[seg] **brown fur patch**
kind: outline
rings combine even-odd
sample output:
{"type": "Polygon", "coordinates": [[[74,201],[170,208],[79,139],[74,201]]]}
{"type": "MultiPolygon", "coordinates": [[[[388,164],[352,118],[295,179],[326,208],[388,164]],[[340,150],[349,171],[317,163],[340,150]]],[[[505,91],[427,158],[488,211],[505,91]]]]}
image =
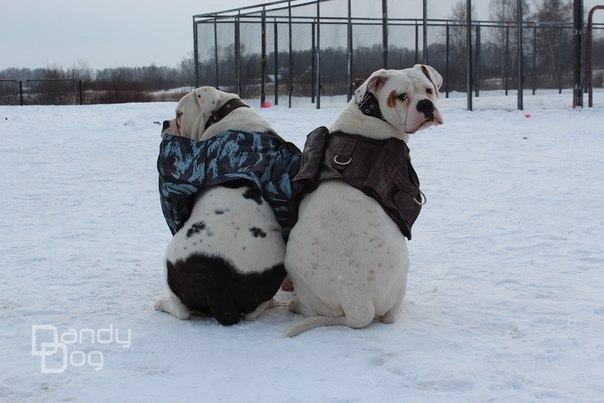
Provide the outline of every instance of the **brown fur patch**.
{"type": "Polygon", "coordinates": [[[389,95],[387,99],[387,103],[388,107],[393,108],[396,106],[397,96],[396,92],[393,89],[389,95]]]}

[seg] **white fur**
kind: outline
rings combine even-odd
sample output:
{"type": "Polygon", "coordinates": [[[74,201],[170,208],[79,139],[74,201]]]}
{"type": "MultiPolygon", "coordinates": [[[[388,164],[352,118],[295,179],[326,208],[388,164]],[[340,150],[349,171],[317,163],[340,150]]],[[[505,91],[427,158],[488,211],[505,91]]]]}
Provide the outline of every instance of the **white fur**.
{"type": "MultiPolygon", "coordinates": [[[[406,240],[397,226],[375,200],[342,181],[330,180],[321,183],[318,188],[303,199],[300,205],[298,222],[291,231],[286,251],[285,266],[294,284],[296,299],[289,308],[309,318],[291,326],[285,334],[291,336],[318,326],[345,324],[354,328],[362,328],[377,318],[386,323],[393,323],[405,294],[409,260],[406,240]]],[[[381,70],[375,73],[357,90],[356,98],[351,101],[330,128],[331,132],[338,130],[377,139],[393,137],[408,141],[408,127],[412,133],[435,122],[418,123],[416,106],[420,99],[436,100],[438,94],[427,95],[426,88],[434,88],[419,66],[404,70],[381,70]],[[378,99],[383,115],[387,122],[363,115],[357,105],[367,90],[372,91],[378,99]],[[397,101],[395,108],[388,107],[387,98],[392,91],[409,94],[406,102],[397,101]]],[[[439,87],[443,79],[433,76],[434,83],[439,87]]],[[[437,123],[443,122],[439,112],[435,112],[437,123]]]]}
{"type": "MultiPolygon", "coordinates": [[[[173,237],[165,252],[164,269],[166,260],[173,262],[184,259],[194,253],[199,252],[209,255],[219,255],[227,259],[242,273],[263,271],[284,261],[285,246],[281,233],[281,229],[269,204],[265,201],[260,205],[249,199],[242,198],[245,188],[234,189],[216,186],[201,193],[196,200],[190,217],[183,227],[173,237]],[[206,224],[206,237],[187,237],[186,234],[193,224],[202,221],[206,224]],[[267,234],[264,238],[250,236],[250,227],[262,228],[267,234]],[[219,209],[225,211],[220,216],[214,212],[219,209]],[[207,236],[209,230],[212,236],[207,236]]],[[[258,132],[266,132],[272,129],[269,123],[248,108],[238,108],[205,131],[205,125],[210,115],[227,101],[238,96],[217,90],[211,87],[203,87],[194,90],[180,100],[176,108],[177,119],[171,120],[170,132],[186,137],[199,140],[206,140],[227,130],[242,130],[258,132]]],[[[158,310],[167,312],[180,319],[188,319],[191,313],[171,291],[168,297],[160,299],[154,307],[158,310]]],[[[255,312],[248,315],[246,319],[255,319],[264,309],[272,307],[268,302],[258,307],[255,312]]]]}

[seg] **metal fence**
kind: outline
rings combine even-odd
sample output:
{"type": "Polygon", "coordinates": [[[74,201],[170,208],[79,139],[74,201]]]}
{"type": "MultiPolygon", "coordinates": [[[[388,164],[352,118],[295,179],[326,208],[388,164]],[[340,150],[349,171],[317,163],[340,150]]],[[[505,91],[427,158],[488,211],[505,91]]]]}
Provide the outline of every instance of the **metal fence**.
{"type": "Polygon", "coordinates": [[[16,80],[0,79],[0,105],[56,105],[83,104],[83,100],[82,81],[74,78],[43,78],[41,79],[30,79],[23,81],[16,80]]]}
{"type": "MultiPolygon", "coordinates": [[[[519,109],[523,108],[524,87],[533,95],[540,89],[574,88],[574,30],[572,21],[549,22],[533,21],[521,12],[514,21],[495,21],[464,15],[457,19],[431,18],[430,6],[442,7],[443,2],[436,0],[289,0],[193,16],[194,48],[196,85],[212,85],[247,98],[273,99],[275,105],[285,100],[291,108],[294,97],[307,97],[320,109],[322,96],[345,95],[350,99],[356,82],[365,79],[378,68],[405,68],[417,63],[431,64],[442,73],[445,83],[442,90],[448,98],[451,92],[467,93],[468,108],[472,109],[473,97],[479,97],[482,90],[500,90],[506,95],[516,88],[519,109]]],[[[604,51],[594,54],[594,66],[604,66],[604,51]]],[[[604,24],[593,24],[595,32],[604,32],[604,24]]],[[[582,76],[581,87],[586,80],[582,76]]]]}

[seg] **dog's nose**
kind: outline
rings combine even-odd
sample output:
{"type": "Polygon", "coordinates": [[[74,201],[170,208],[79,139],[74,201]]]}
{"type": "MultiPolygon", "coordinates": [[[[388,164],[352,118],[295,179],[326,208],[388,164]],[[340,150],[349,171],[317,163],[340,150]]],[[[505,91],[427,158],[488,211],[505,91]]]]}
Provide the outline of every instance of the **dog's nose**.
{"type": "Polygon", "coordinates": [[[428,99],[422,99],[424,100],[420,100],[417,104],[417,111],[423,113],[426,119],[427,118],[433,118],[434,113],[435,109],[434,105],[432,101],[428,99]]]}
{"type": "Polygon", "coordinates": [[[163,120],[163,124],[162,131],[168,129],[170,126],[170,122],[169,120],[165,120],[164,122],[163,120]]]}

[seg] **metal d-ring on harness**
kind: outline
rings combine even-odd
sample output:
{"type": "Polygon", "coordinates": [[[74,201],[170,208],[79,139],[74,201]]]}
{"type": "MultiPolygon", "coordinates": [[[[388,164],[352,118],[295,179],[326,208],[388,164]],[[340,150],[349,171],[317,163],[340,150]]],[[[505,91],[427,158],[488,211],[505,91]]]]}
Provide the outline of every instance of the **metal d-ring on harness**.
{"type": "Polygon", "coordinates": [[[338,161],[338,157],[340,157],[340,155],[339,154],[334,157],[333,162],[337,164],[337,165],[344,166],[350,164],[352,160],[352,157],[349,157],[347,161],[343,162],[338,161]]]}
{"type": "Polygon", "coordinates": [[[422,206],[427,204],[427,199],[425,195],[421,189],[419,189],[420,196],[420,200],[422,201],[418,201],[415,197],[413,197],[413,201],[419,205],[422,206]]]}

